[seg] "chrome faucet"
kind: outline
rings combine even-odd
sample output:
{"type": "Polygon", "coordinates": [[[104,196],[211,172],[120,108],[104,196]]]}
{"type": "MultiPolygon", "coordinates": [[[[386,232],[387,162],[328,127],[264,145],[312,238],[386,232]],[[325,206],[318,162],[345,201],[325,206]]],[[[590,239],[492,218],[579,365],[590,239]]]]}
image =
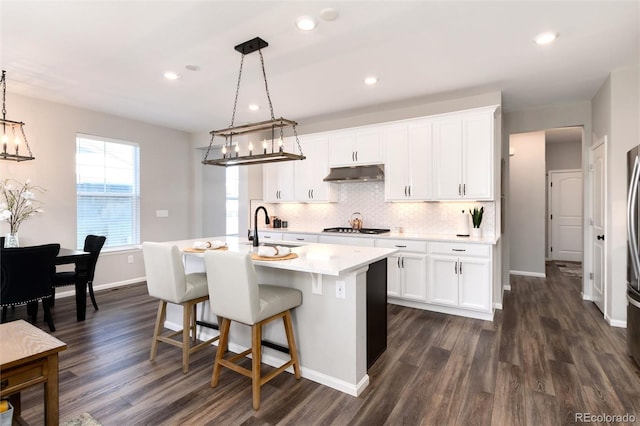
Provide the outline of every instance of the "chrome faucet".
{"type": "Polygon", "coordinates": [[[266,209],[264,206],[260,206],[256,208],[254,216],[254,228],[253,243],[253,247],[259,247],[258,230],[257,222],[258,212],[259,210],[263,210],[265,215],[265,224],[268,225],[270,224],[270,220],[266,209]]]}

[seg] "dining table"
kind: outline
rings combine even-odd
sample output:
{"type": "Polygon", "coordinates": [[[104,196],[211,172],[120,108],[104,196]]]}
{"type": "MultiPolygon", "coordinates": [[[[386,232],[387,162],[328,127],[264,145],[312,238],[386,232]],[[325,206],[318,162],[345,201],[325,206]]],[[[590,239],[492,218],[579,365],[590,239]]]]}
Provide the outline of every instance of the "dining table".
{"type": "Polygon", "coordinates": [[[76,273],[75,286],[76,311],[77,317],[77,321],[84,321],[86,316],[86,299],[89,271],[89,262],[91,257],[91,253],[80,250],[64,248],[61,247],[55,261],[56,265],[74,264],[76,273]]]}

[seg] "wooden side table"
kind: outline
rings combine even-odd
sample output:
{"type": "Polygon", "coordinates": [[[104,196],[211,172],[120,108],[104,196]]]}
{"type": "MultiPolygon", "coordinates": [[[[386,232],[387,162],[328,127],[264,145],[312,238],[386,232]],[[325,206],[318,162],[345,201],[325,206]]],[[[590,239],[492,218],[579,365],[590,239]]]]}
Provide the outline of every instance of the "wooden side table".
{"type": "Polygon", "coordinates": [[[37,384],[44,383],[45,410],[45,424],[51,426],[57,426],[59,422],[59,392],[58,369],[58,353],[68,347],[65,343],[23,320],[18,320],[0,325],[0,398],[8,397],[14,407],[14,417],[19,418],[21,412],[20,399],[20,391],[37,384]]]}

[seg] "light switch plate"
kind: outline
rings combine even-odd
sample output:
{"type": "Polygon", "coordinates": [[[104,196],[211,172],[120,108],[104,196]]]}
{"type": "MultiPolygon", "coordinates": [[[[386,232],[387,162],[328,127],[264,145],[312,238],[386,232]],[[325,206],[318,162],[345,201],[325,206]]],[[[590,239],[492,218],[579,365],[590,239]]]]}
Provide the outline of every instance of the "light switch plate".
{"type": "Polygon", "coordinates": [[[168,210],[156,210],[156,217],[168,217],[169,215],[169,214],[168,210]]]}

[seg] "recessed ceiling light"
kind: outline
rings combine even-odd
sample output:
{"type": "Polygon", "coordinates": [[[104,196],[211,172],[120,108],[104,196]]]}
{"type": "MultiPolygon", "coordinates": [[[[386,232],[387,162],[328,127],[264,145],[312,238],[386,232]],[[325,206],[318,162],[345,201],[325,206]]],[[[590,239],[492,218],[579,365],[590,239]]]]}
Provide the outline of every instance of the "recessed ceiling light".
{"type": "Polygon", "coordinates": [[[168,71],[164,73],[164,77],[168,80],[176,80],[182,77],[176,73],[171,71],[168,71]]]}
{"type": "Polygon", "coordinates": [[[338,12],[336,9],[330,8],[325,8],[320,12],[320,16],[323,20],[327,21],[331,21],[335,20],[338,16],[338,12]]]}
{"type": "Polygon", "coordinates": [[[364,79],[365,84],[369,85],[373,85],[377,83],[378,81],[377,77],[373,76],[369,76],[364,79]]]}
{"type": "Polygon", "coordinates": [[[557,39],[558,35],[558,33],[548,32],[538,34],[534,39],[534,42],[539,45],[545,45],[549,44],[553,42],[557,39]]]}
{"type": "Polygon", "coordinates": [[[250,110],[253,111],[258,111],[260,107],[258,106],[260,105],[254,104],[250,104],[249,107],[250,110]]]}
{"type": "Polygon", "coordinates": [[[312,17],[308,16],[302,16],[297,19],[296,24],[299,29],[305,31],[309,31],[315,28],[316,24],[316,22],[312,17]]]}

